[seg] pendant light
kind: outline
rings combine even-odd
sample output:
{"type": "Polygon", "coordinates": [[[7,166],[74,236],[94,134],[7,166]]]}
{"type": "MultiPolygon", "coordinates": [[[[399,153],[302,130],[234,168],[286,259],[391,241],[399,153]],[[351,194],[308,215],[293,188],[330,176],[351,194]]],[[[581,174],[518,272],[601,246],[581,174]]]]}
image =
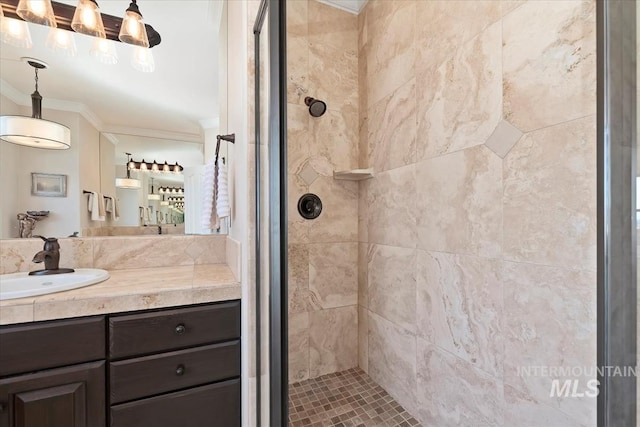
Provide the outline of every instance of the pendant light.
{"type": "Polygon", "coordinates": [[[154,178],[151,178],[151,191],[148,195],[148,200],[161,200],[161,196],[159,194],[155,194],[154,189],[154,178]]]}
{"type": "Polygon", "coordinates": [[[131,153],[125,153],[127,156],[127,162],[125,165],[127,171],[126,174],[126,178],[116,178],[115,182],[116,188],[129,189],[141,189],[141,181],[137,179],[131,178],[129,165],[131,153]]]}
{"type": "Polygon", "coordinates": [[[54,52],[70,57],[75,57],[77,54],[77,48],[73,37],[73,33],[59,28],[51,28],[49,31],[46,43],[47,47],[54,52]]]}
{"type": "Polygon", "coordinates": [[[18,116],[0,116],[0,139],[7,142],[36,148],[62,150],[70,148],[70,129],[66,126],[50,121],[41,118],[42,112],[42,97],[38,91],[38,70],[47,68],[48,66],[45,62],[32,58],[21,58],[35,69],[35,91],[31,94],[32,102],[32,117],[18,116]]]}
{"type": "Polygon", "coordinates": [[[95,58],[99,60],[101,63],[109,65],[114,65],[118,63],[118,58],[114,43],[112,40],[97,38],[95,38],[90,49],[90,55],[95,58]]]}
{"type": "Polygon", "coordinates": [[[3,17],[1,24],[1,32],[2,42],[23,49],[30,49],[32,46],[32,41],[27,22],[17,19],[7,17],[3,17]]]}
{"type": "Polygon", "coordinates": [[[16,14],[25,21],[42,25],[53,27],[57,27],[52,5],[50,0],[20,0],[16,9],[16,14]]]}
{"type": "Polygon", "coordinates": [[[142,47],[140,46],[136,46],[133,53],[131,61],[131,65],[138,71],[145,72],[153,72],[155,69],[155,64],[153,56],[151,49],[142,47]]]}
{"type": "Polygon", "coordinates": [[[105,30],[100,10],[96,1],[94,0],[79,0],[73,16],[71,26],[74,31],[83,34],[104,39],[106,38],[105,30]]]}
{"type": "Polygon", "coordinates": [[[149,47],[148,35],[139,10],[136,0],[132,0],[125,12],[118,38],[122,42],[146,48],[149,47]]]}

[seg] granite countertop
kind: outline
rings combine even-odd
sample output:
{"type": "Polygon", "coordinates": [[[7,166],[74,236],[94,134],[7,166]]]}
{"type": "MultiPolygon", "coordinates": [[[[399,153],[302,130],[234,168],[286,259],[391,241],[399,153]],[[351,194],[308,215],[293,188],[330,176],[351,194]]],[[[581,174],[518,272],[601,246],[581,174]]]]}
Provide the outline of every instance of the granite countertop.
{"type": "Polygon", "coordinates": [[[205,264],[182,266],[117,270],[109,271],[111,277],[103,282],[82,288],[40,296],[0,301],[0,325],[130,311],[239,299],[241,295],[241,285],[226,264],[205,264]]]}

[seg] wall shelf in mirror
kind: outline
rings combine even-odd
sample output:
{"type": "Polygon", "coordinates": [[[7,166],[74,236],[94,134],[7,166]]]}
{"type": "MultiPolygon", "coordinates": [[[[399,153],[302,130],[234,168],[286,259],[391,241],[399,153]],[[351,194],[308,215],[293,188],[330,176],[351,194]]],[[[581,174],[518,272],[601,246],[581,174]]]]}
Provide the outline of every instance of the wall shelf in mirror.
{"type": "Polygon", "coordinates": [[[340,180],[344,180],[359,181],[374,178],[374,172],[372,168],[368,168],[366,169],[357,169],[338,171],[334,171],[334,179],[340,180]]]}

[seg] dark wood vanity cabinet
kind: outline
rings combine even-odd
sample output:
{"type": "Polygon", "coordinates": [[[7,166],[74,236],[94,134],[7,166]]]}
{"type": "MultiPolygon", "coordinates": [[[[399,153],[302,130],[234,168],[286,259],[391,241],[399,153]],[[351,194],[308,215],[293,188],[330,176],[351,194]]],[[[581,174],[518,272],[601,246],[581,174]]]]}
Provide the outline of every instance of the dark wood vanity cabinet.
{"type": "Polygon", "coordinates": [[[0,327],[0,427],[52,427],[63,426],[86,427],[101,427],[106,425],[105,374],[106,370],[105,351],[105,316],[0,327]]]}
{"type": "Polygon", "coordinates": [[[232,427],[241,425],[240,354],[240,301],[196,306],[0,327],[0,427],[204,427],[209,426],[232,427]]]}

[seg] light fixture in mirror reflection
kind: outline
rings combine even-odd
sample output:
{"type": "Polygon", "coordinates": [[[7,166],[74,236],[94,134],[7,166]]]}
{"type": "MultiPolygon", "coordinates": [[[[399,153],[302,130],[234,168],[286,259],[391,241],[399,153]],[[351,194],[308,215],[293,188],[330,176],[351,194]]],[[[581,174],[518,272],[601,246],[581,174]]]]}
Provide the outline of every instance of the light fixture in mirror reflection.
{"type": "MultiPolygon", "coordinates": [[[[4,195],[0,202],[0,228],[0,239],[18,238],[17,213],[31,211],[50,211],[50,215],[38,224],[38,233],[62,238],[74,234],[83,237],[152,234],[189,234],[227,233],[231,219],[225,216],[218,229],[201,221],[208,190],[204,185],[205,161],[213,160],[216,146],[215,136],[228,129],[225,118],[226,76],[218,75],[226,68],[226,12],[220,0],[181,0],[179,4],[163,0],[147,0],[139,3],[150,46],[156,46],[161,39],[152,37],[147,20],[162,30],[163,43],[152,49],[157,65],[153,74],[137,73],[128,62],[135,51],[142,62],[152,64],[148,48],[122,43],[117,40],[125,11],[131,0],[98,1],[107,39],[76,33],[70,27],[76,7],[96,5],[92,0],[52,0],[52,6],[57,20],[59,7],[70,9],[66,21],[56,20],[56,28],[25,22],[14,13],[19,0],[0,0],[5,17],[2,21],[5,42],[16,36],[16,44],[1,44],[0,99],[3,115],[30,116],[33,80],[25,77],[25,66],[18,59],[25,56],[38,57],[52,66],[45,72],[40,72],[44,111],[43,117],[69,127],[71,134],[70,149],[63,151],[39,150],[0,141],[0,184],[4,195]],[[30,194],[30,176],[32,172],[68,175],[67,198],[38,197],[30,194]],[[118,201],[117,213],[112,203],[103,220],[93,218],[85,191],[102,195],[105,201],[118,201]],[[137,165],[129,170],[125,152],[130,152],[137,165]],[[190,23],[190,31],[175,25],[177,21],[190,23]],[[197,56],[198,67],[187,66],[197,56]],[[72,58],[72,40],[77,54],[72,58]],[[112,32],[114,21],[118,24],[116,33],[112,32]],[[101,65],[99,58],[113,66],[101,65]],[[33,38],[33,44],[24,41],[33,38]]],[[[221,144],[220,156],[228,160],[228,144],[221,144]]],[[[88,10],[84,15],[89,26],[97,25],[88,10]]]]}

